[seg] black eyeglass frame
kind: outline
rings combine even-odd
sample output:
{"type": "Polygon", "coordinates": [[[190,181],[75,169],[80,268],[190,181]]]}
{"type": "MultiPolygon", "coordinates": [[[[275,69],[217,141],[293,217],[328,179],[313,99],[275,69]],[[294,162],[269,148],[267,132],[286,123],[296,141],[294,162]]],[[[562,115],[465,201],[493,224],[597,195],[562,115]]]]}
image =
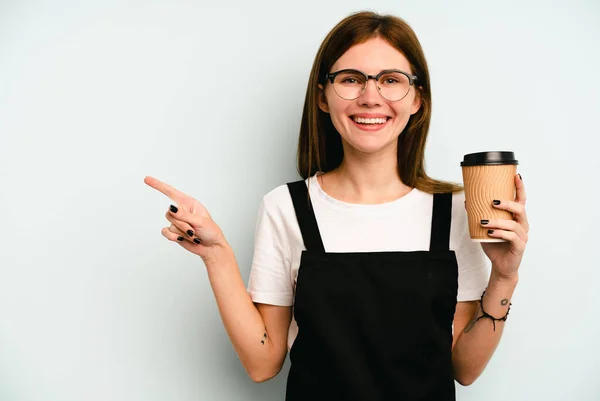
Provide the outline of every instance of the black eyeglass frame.
{"type": "MultiPolygon", "coordinates": [[[[341,73],[348,72],[353,72],[361,74],[366,78],[365,83],[360,95],[353,99],[342,99],[348,100],[352,100],[356,99],[361,96],[366,88],[369,79],[374,79],[377,84],[378,82],[380,77],[387,73],[399,73],[404,75],[408,78],[409,82],[409,87],[414,85],[415,81],[417,81],[418,77],[401,70],[393,69],[383,70],[376,75],[369,75],[359,70],[353,69],[343,69],[338,71],[330,73],[326,73],[324,77],[332,83],[330,84],[334,84],[335,77],[341,73]]],[[[396,101],[402,100],[407,95],[410,90],[410,87],[409,90],[401,99],[395,100],[396,101]]],[[[377,88],[381,95],[379,86],[377,85],[377,88]]]]}

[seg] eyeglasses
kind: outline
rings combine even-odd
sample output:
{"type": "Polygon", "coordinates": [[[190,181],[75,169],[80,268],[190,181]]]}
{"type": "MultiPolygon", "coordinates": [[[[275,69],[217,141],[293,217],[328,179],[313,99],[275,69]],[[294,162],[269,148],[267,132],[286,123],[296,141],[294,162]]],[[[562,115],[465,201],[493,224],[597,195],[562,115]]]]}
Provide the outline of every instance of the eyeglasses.
{"type": "Polygon", "coordinates": [[[411,87],[418,78],[401,70],[385,70],[374,76],[365,74],[364,72],[352,69],[344,69],[339,71],[325,74],[325,78],[331,82],[337,95],[346,100],[352,100],[356,99],[364,93],[369,79],[374,79],[378,90],[381,96],[389,101],[398,101],[403,99],[408,93],[411,87]]]}

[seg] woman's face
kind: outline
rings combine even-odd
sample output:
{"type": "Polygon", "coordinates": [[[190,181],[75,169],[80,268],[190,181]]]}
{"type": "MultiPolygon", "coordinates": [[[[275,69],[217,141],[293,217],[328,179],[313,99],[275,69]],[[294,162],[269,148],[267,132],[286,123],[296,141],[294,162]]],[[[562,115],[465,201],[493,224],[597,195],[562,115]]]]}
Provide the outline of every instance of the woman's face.
{"type": "MultiPolygon", "coordinates": [[[[415,91],[415,87],[411,86],[407,95],[401,100],[394,102],[387,100],[381,96],[376,86],[376,81],[370,78],[364,91],[358,98],[351,100],[346,100],[337,95],[330,81],[320,90],[319,103],[321,110],[330,114],[334,126],[342,138],[345,152],[354,151],[365,154],[371,154],[389,151],[396,155],[397,139],[407,124],[411,115],[415,114],[419,110],[420,101],[415,91]]],[[[374,76],[383,70],[396,69],[413,74],[408,61],[398,50],[381,38],[373,38],[363,43],[353,46],[340,57],[330,69],[329,73],[345,69],[355,69],[374,76]]]]}

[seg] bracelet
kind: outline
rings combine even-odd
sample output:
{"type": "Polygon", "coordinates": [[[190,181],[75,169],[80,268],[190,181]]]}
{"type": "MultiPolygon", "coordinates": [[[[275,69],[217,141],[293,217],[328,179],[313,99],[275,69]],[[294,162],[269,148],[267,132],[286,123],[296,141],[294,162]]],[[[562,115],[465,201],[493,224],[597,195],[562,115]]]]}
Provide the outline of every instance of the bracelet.
{"type": "Polygon", "coordinates": [[[485,311],[483,307],[483,298],[487,290],[487,287],[483,292],[481,297],[479,301],[481,310],[483,314],[482,316],[478,317],[476,321],[478,321],[483,318],[488,318],[492,320],[493,324],[494,332],[495,330],[495,322],[498,321],[506,321],[509,314],[512,303],[509,303],[508,309],[506,313],[503,317],[499,318],[496,318],[490,315],[486,312],[485,311]]]}

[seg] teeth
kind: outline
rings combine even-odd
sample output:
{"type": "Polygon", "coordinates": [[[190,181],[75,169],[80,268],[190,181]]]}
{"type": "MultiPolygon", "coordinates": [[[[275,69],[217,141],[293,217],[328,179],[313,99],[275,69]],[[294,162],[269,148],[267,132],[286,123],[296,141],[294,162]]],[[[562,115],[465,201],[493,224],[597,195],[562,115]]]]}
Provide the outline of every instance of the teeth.
{"type": "Polygon", "coordinates": [[[358,123],[365,124],[382,124],[386,122],[388,118],[367,118],[353,117],[354,121],[358,123]]]}

